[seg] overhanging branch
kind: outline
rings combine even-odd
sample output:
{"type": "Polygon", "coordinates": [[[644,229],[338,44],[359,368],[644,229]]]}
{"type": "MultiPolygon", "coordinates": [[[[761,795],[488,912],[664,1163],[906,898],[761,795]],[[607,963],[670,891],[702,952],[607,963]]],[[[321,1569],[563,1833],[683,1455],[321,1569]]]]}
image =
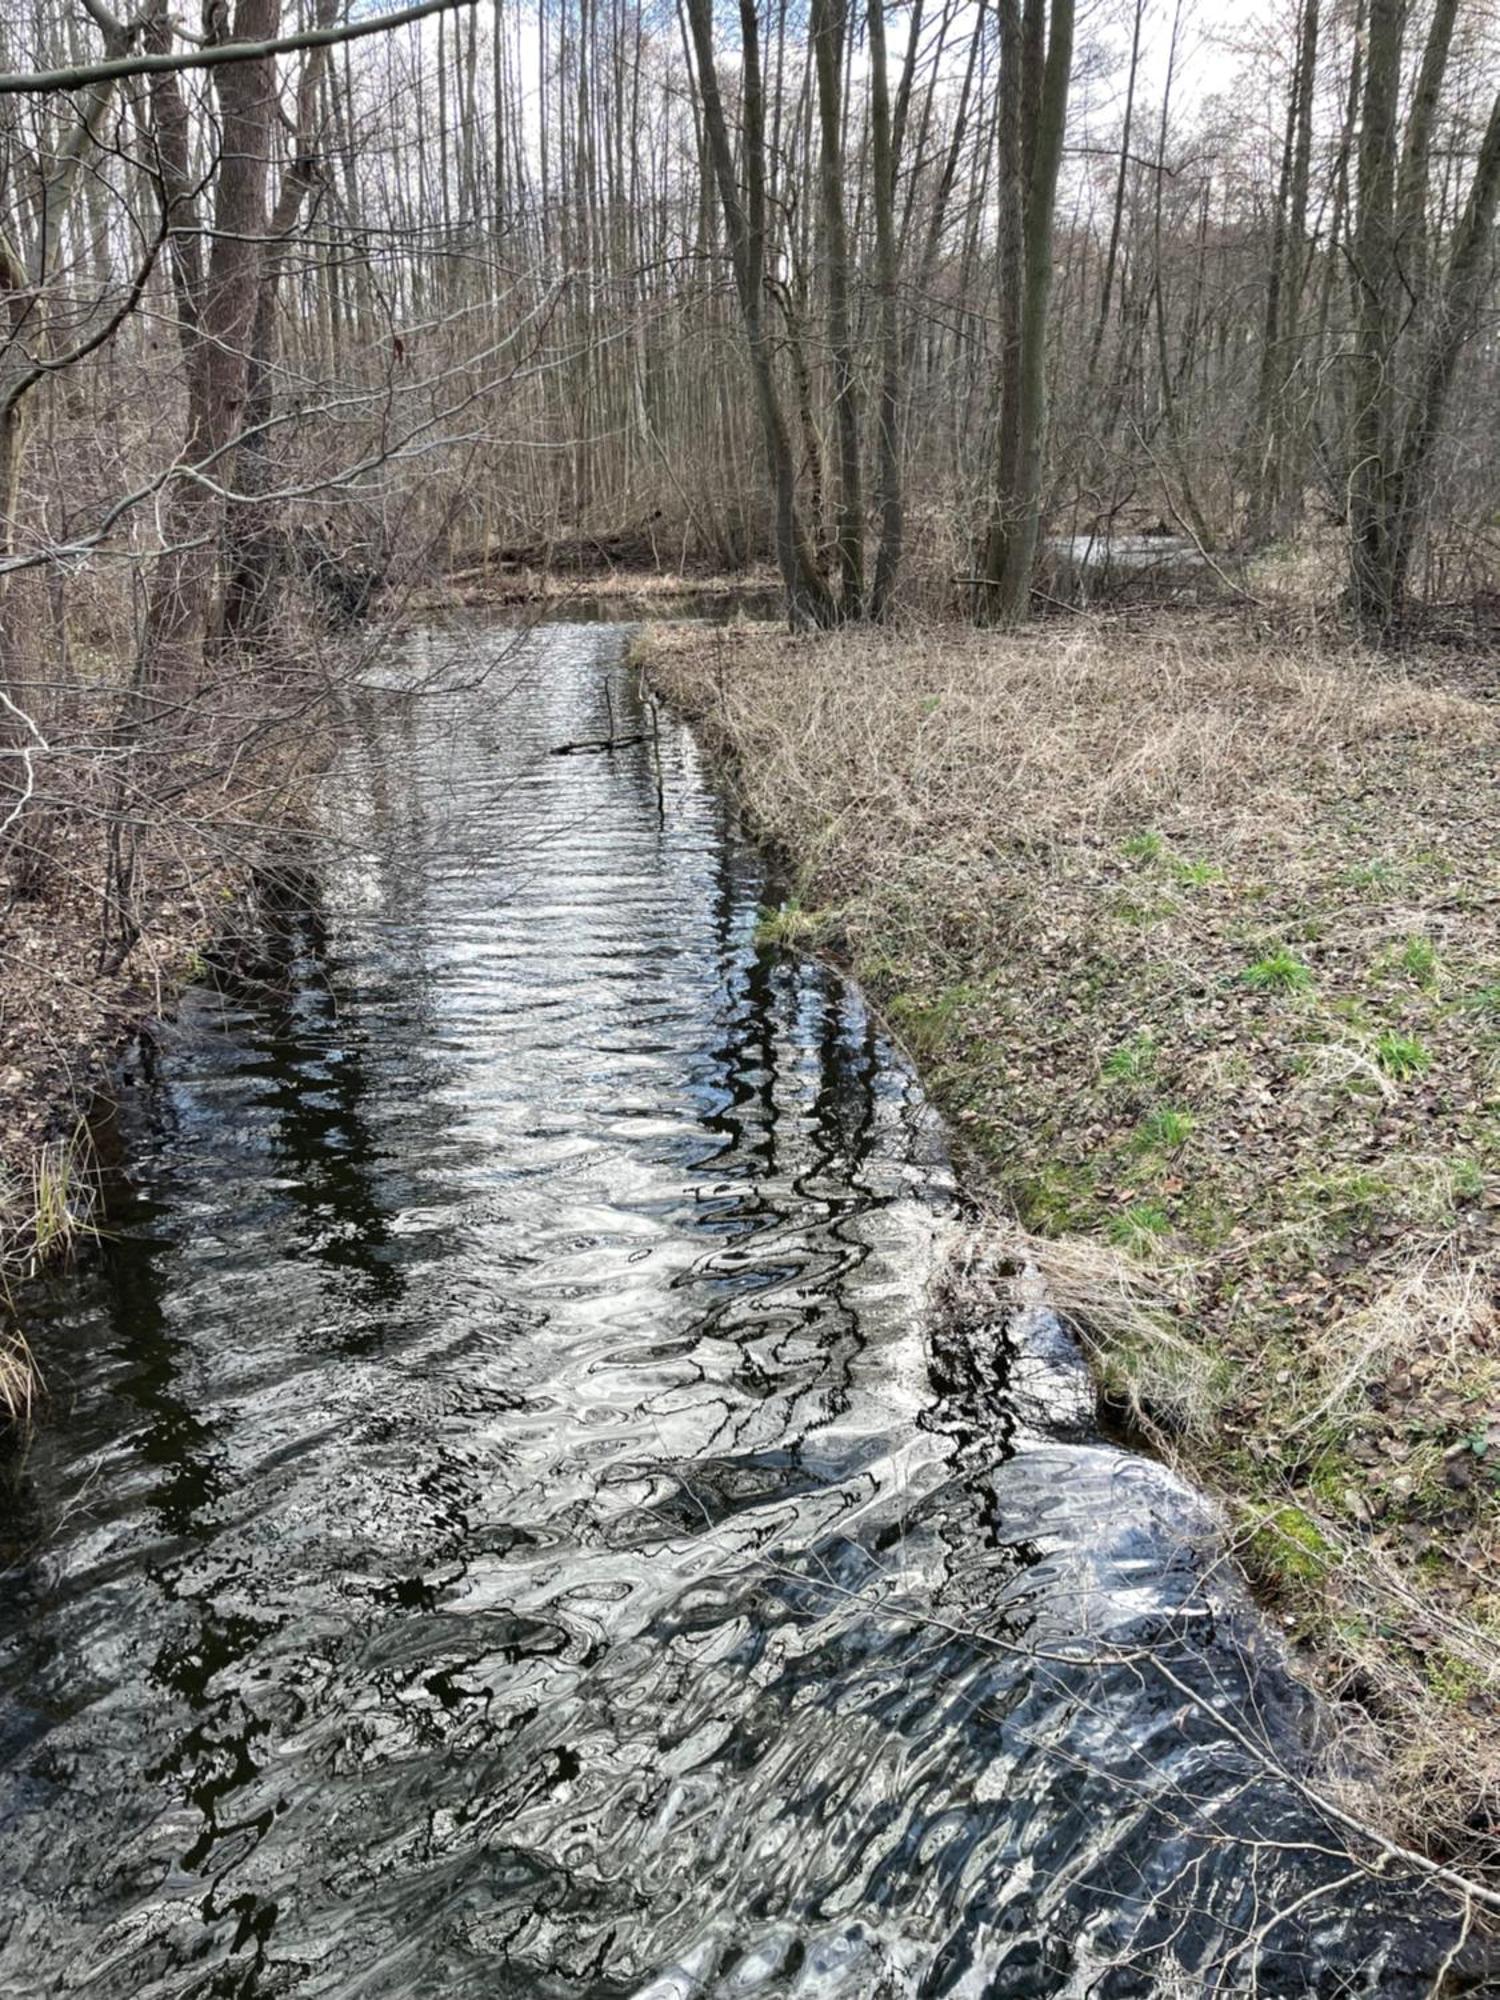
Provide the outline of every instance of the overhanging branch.
{"type": "Polygon", "coordinates": [[[100,82],[160,72],[208,68],[343,42],[383,32],[441,12],[474,5],[476,0],[418,0],[418,4],[329,27],[314,27],[291,36],[258,42],[227,43],[182,53],[141,54],[47,71],[0,74],[0,94],[70,92],[100,82]]]}

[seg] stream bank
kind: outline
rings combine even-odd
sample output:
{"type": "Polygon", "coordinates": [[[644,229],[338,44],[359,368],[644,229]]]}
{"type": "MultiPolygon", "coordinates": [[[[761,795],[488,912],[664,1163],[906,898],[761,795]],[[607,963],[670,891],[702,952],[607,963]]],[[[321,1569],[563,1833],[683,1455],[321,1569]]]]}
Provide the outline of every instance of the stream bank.
{"type": "Polygon", "coordinates": [[[108,938],[113,826],[100,774],[64,750],[37,755],[36,794],[4,848],[0,877],[0,958],[5,996],[0,1016],[0,1422],[26,1422],[47,1385],[47,1358],[27,1341],[24,1317],[9,1310],[20,1288],[89,1237],[96,1224],[112,1105],[120,1059],[174,1008],[183,989],[211,967],[244,963],[263,951],[293,859],[306,845],[308,792],[325,751],[310,733],[295,742],[284,735],[241,757],[232,783],[218,767],[177,783],[171,808],[141,808],[133,858],[129,950],[108,938]]]}
{"type": "Polygon", "coordinates": [[[1387,1828],[1492,1882],[1500,1871],[1500,1346],[1494,1309],[1500,1226],[1500,881],[1495,874],[1497,710],[1433,679],[1299,637],[1280,643],[1231,620],[1080,620],[1011,638],[957,628],[793,638],[769,628],[709,632],[649,627],[636,649],[655,687],[703,732],[793,887],[761,934],[826,952],[855,969],[958,1133],[966,1190],[994,1210],[997,1239],[1034,1258],[1092,1354],[1105,1402],[1227,1506],[1235,1553],[1298,1650],[1303,1671],[1382,1747],[1387,1828]]]}

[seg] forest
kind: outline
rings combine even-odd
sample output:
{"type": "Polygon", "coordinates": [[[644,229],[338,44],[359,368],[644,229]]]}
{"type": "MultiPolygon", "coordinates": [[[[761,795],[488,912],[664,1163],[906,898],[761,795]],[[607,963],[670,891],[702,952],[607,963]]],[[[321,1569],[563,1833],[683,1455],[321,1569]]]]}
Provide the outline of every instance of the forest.
{"type": "MultiPolygon", "coordinates": [[[[268,917],[306,887],[368,703],[426,690],[425,634],[564,622],[597,594],[628,618],[633,720],[586,718],[557,751],[652,755],[653,808],[666,828],[662,716],[685,718],[771,870],[754,946],[783,979],[806,952],[851,974],[950,1127],[963,1197],[1008,1249],[964,1266],[970,1313],[997,1313],[994,1269],[1041,1275],[1119,1435],[1214,1493],[1235,1559],[1321,1694],[1358,1711],[1382,1803],[1335,1810],[1463,1911],[1444,1979],[1500,1906],[1500,1368],[1494,1347],[1500,1174],[1500,947],[1495,770],[1500,748],[1500,32],[1483,0],[540,0],[203,0],[11,0],[0,20],[0,1288],[24,1288],[94,1233],[99,1110],[122,1052],[202,982],[264,968],[268,917]]],[[[0,1353],[0,1405],[22,1427],[45,1403],[48,1362],[17,1318],[0,1353]]],[[[356,1200],[351,1260],[374,1288],[396,1230],[356,1200]]],[[[372,1149],[340,1133],[342,1187],[372,1149]]]]}
{"type": "Polygon", "coordinates": [[[1342,532],[1322,593],[1378,640],[1405,630],[1416,607],[1483,608],[1494,581],[1492,237],[1500,179],[1493,36],[1480,8],[1310,4],[1231,24],[1179,7],[1060,6],[817,8],[428,7],[413,21],[211,8],[201,34],[154,5],[127,19],[81,1],[14,12],[4,27],[5,346],[0,407],[9,692],[67,677],[66,643],[137,655],[148,684],[194,670],[203,643],[244,645],[287,596],[362,592],[371,583],[589,540],[673,567],[778,564],[795,617],[824,625],[916,606],[1013,621],[1030,610],[1037,543],[1169,528],[1237,578],[1247,560],[1342,532]],[[286,44],[278,56],[216,63],[215,45],[286,44]]]}

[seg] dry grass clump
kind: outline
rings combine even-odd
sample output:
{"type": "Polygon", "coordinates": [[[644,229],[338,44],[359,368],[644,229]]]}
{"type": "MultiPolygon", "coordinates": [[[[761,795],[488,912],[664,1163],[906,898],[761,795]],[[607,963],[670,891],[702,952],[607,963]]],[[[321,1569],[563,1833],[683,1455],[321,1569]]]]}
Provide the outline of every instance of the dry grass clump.
{"type": "Polygon", "coordinates": [[[731,760],[749,817],[791,866],[790,900],[806,930],[848,959],[916,1059],[958,1134],[970,1182],[1029,1232],[1062,1309],[1085,1333],[1102,1387],[1141,1428],[1223,1495],[1240,1527],[1243,1557],[1331,1685],[1360,1696],[1413,1761],[1406,1832],[1500,1869],[1492,1752],[1500,1742],[1500,1344],[1493,1313],[1500,1276],[1500,825],[1500,709],[1445,680],[1441,655],[1403,668],[1300,634],[1215,615],[1164,623],[1079,619],[1008,637],[963,628],[795,639],[767,629],[653,635],[650,674],[731,760]]]}
{"type": "Polygon", "coordinates": [[[1500,1794],[1500,1514],[1481,1494],[1500,1454],[1500,1344],[1495,1341],[1494,1264],[1440,1248],[1420,1251],[1357,1304],[1308,1329],[1299,1366],[1280,1369],[1272,1436],[1250,1444],[1272,1481],[1238,1502],[1242,1549],[1253,1571],[1269,1579],[1288,1603],[1308,1603],[1321,1631],[1320,1672],[1328,1688],[1355,1696],[1388,1721],[1393,1791],[1405,1822],[1439,1830],[1445,1852],[1473,1868],[1494,1870],[1500,1794]],[[1462,1503],[1481,1484],[1477,1505],[1462,1503]]]}
{"type": "Polygon", "coordinates": [[[83,1236],[92,1233],[99,1183],[87,1126],[80,1120],[69,1135],[37,1144],[21,1169],[0,1163],[0,1282],[29,1278],[54,1257],[68,1253],[83,1236]]]}
{"type": "MultiPolygon", "coordinates": [[[[0,1307],[9,1303],[11,1286],[34,1276],[44,1264],[69,1253],[81,1238],[93,1233],[98,1194],[98,1179],[88,1129],[81,1121],[69,1135],[34,1146],[21,1166],[0,1162],[0,1307]]],[[[29,1420],[42,1385],[41,1372],[22,1330],[16,1325],[0,1328],[0,1414],[14,1424],[29,1420]]]]}
{"type": "Polygon", "coordinates": [[[28,1344],[18,1328],[9,1328],[0,1339],[0,1411],[11,1424],[23,1424],[29,1420],[41,1386],[41,1378],[28,1344]]]}
{"type": "Polygon", "coordinates": [[[1104,1241],[1073,1235],[1048,1238],[1012,1228],[1007,1236],[1039,1275],[1051,1305],[1094,1358],[1102,1390],[1136,1428],[1164,1446],[1180,1439],[1205,1440],[1210,1436],[1224,1396],[1224,1370],[1217,1357],[1184,1334],[1181,1323],[1192,1307],[1191,1268],[1174,1268],[1169,1260],[1146,1261],[1104,1241]]]}
{"type": "MultiPolygon", "coordinates": [[[[1396,1372],[1421,1367],[1432,1377],[1464,1383],[1476,1347],[1488,1349],[1495,1320],[1490,1273],[1479,1259],[1457,1257],[1443,1248],[1420,1254],[1362,1303],[1322,1325],[1290,1387],[1286,1402],[1287,1435],[1317,1432],[1326,1437],[1344,1437],[1361,1425],[1370,1406],[1371,1390],[1396,1372]]],[[[1480,1429],[1486,1428],[1483,1408],[1475,1410],[1480,1429]]],[[[1499,1406],[1494,1425],[1500,1431],[1499,1406]]]]}

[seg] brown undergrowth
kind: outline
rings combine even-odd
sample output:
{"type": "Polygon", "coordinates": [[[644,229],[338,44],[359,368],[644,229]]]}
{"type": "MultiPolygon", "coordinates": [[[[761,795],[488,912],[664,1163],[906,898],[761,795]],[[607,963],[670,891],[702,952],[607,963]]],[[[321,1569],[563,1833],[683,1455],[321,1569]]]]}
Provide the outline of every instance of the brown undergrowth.
{"type": "Polygon", "coordinates": [[[1500,1051],[1500,710],[1441,682],[1302,632],[1282,637],[1221,616],[1139,624],[1081,619],[1008,638],[957,628],[793,638],[767,628],[651,630],[643,643],[653,681],[729,761],[754,826],[787,859],[795,892],[762,926],[766,941],[821,943],[851,964],[913,1053],[959,1135],[972,1190],[1012,1216],[1093,1355],[1103,1395],[1222,1498],[1237,1551],[1324,1688],[1375,1717],[1387,1749],[1391,1826],[1451,1861],[1492,1875],[1500,1864],[1500,1051]]]}

